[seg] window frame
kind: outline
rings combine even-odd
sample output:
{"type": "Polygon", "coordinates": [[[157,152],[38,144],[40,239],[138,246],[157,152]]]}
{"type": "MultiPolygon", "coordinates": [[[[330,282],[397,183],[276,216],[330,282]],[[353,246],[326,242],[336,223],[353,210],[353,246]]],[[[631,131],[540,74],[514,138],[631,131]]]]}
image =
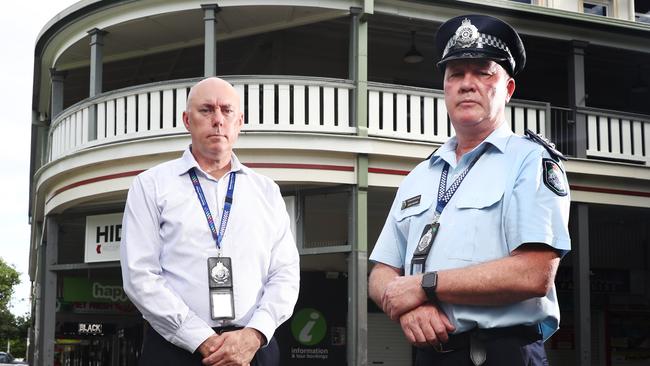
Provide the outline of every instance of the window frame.
{"type": "Polygon", "coordinates": [[[583,0],[582,3],[582,13],[584,14],[588,14],[597,16],[610,17],[614,15],[611,13],[611,9],[613,9],[613,1],[611,0],[583,0]],[[586,4],[587,4],[595,6],[603,6],[605,11],[605,14],[598,14],[590,13],[586,12],[585,5],[586,4]]]}

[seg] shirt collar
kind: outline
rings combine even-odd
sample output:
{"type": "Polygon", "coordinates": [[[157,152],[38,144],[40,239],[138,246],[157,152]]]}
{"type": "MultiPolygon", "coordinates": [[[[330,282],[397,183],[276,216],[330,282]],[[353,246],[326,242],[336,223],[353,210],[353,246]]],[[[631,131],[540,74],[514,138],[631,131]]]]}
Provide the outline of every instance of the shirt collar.
{"type": "MultiPolygon", "coordinates": [[[[210,178],[210,175],[201,169],[198,163],[195,159],[191,152],[191,144],[185,150],[180,160],[180,163],[178,169],[178,174],[181,175],[186,174],[190,169],[195,168],[203,173],[210,178]]],[[[237,157],[233,152],[231,155],[231,167],[229,172],[244,172],[242,165],[237,157]]]]}
{"type": "MultiPolygon", "coordinates": [[[[483,145],[487,143],[495,147],[499,152],[504,153],[509,139],[514,133],[509,129],[507,121],[499,125],[487,138],[471,151],[476,151],[483,145]]],[[[455,152],[457,144],[457,137],[454,136],[446,142],[438,149],[433,153],[430,159],[430,165],[432,166],[441,161],[450,161],[455,160],[455,152]]]]}

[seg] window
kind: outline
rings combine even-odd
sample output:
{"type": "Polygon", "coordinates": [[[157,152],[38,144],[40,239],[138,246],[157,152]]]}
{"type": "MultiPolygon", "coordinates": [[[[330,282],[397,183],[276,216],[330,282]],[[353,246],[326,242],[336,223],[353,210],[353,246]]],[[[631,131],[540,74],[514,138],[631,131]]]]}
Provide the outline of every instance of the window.
{"type": "Polygon", "coordinates": [[[650,0],[635,0],[635,21],[643,23],[650,24],[650,0]]]}
{"type": "Polygon", "coordinates": [[[349,217],[351,197],[349,192],[337,192],[335,191],[316,194],[305,194],[304,199],[303,249],[314,249],[327,247],[348,245],[348,226],[350,222],[349,217]]]}
{"type": "Polygon", "coordinates": [[[608,5],[604,3],[600,2],[589,2],[585,1],[583,4],[583,12],[587,14],[591,14],[603,16],[607,16],[608,14],[608,5]]]}
{"type": "Polygon", "coordinates": [[[11,363],[13,362],[13,358],[10,353],[0,352],[0,363],[11,363]]]}

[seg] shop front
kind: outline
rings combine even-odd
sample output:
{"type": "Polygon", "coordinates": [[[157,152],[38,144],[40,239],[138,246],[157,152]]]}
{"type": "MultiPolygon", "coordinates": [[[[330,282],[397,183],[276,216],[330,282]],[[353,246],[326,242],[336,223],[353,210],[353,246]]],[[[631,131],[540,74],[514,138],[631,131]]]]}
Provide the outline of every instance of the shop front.
{"type": "Polygon", "coordinates": [[[114,270],[116,277],[94,278],[66,276],[62,278],[61,296],[58,300],[58,306],[55,339],[55,365],[92,366],[98,365],[121,366],[137,365],[142,341],[143,323],[140,314],[123,292],[119,272],[114,270]]]}
{"type": "MultiPolygon", "coordinates": [[[[119,259],[119,249],[121,238],[122,208],[118,206],[102,211],[71,213],[57,217],[58,235],[55,341],[54,357],[55,365],[86,366],[104,365],[111,366],[124,366],[137,365],[141,350],[144,330],[147,325],[137,308],[131,303],[123,289],[119,259]]],[[[296,237],[302,252],[300,296],[292,317],[279,327],[275,335],[279,342],[282,365],[346,365],[347,347],[348,282],[344,252],[326,253],[329,248],[346,248],[348,237],[349,190],[340,187],[334,190],[319,189],[284,198],[290,216],[292,231],[301,233],[296,237]],[[297,220],[297,212],[302,213],[297,220]]]]}
{"type": "Polygon", "coordinates": [[[347,295],[347,279],[343,273],[301,272],[301,281],[300,296],[292,317],[279,328],[276,332],[281,354],[281,365],[294,366],[346,365],[346,347],[347,295]]]}
{"type": "MultiPolygon", "coordinates": [[[[638,366],[650,364],[650,279],[648,275],[650,267],[650,252],[648,248],[648,222],[650,210],[610,205],[589,205],[589,283],[591,364],[601,366],[638,366]]],[[[563,365],[574,365],[577,347],[576,334],[580,329],[577,323],[577,305],[574,262],[575,249],[563,259],[556,275],[556,283],[561,313],[560,328],[546,343],[550,364],[563,365]]]]}

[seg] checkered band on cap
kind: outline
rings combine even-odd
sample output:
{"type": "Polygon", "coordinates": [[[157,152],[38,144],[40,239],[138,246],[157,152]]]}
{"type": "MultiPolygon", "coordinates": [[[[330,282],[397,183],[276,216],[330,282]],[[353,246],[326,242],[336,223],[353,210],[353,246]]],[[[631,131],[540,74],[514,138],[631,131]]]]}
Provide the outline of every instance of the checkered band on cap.
{"type": "Polygon", "coordinates": [[[526,55],[524,45],[518,33],[507,23],[499,19],[487,15],[475,14],[467,14],[458,16],[448,20],[441,25],[436,34],[435,47],[441,58],[437,65],[440,71],[444,71],[447,62],[458,59],[488,59],[497,62],[512,76],[518,74],[524,67],[526,63],[526,55]]]}
{"type": "Polygon", "coordinates": [[[475,39],[473,43],[464,43],[458,42],[458,38],[456,35],[450,38],[443,52],[443,59],[447,56],[450,51],[471,48],[480,49],[485,47],[483,46],[489,46],[504,51],[507,55],[507,59],[514,70],[515,66],[515,61],[506,43],[497,37],[487,34],[477,32],[478,35],[475,39]]]}

